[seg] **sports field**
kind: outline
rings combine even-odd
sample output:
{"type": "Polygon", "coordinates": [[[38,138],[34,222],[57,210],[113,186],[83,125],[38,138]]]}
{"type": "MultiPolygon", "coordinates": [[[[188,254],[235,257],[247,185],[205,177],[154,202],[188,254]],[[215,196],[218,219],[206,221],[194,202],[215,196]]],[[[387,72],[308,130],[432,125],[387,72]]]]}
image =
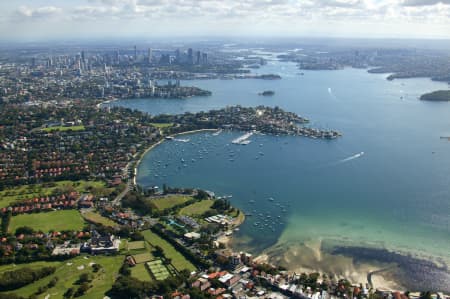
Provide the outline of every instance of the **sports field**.
{"type": "Polygon", "coordinates": [[[188,201],[193,199],[192,196],[178,195],[168,195],[170,196],[165,196],[163,197],[150,199],[150,201],[154,207],[158,209],[159,210],[163,210],[177,206],[182,204],[188,201]]]}
{"type": "Polygon", "coordinates": [[[61,210],[59,211],[45,212],[29,214],[23,214],[11,217],[11,220],[8,231],[12,233],[19,227],[27,226],[32,228],[36,231],[40,231],[44,232],[69,230],[78,231],[83,229],[85,223],[79,212],[76,210],[61,210]]]}
{"type": "Polygon", "coordinates": [[[171,259],[171,264],[179,271],[186,269],[190,271],[194,271],[196,269],[194,265],[190,262],[179,252],[170,244],[166,241],[154,233],[148,230],[142,232],[146,241],[147,241],[153,246],[160,246],[163,250],[166,257],[171,259]]]}
{"type": "Polygon", "coordinates": [[[180,216],[181,215],[194,216],[198,216],[203,214],[210,209],[213,204],[213,200],[204,200],[197,202],[183,208],[179,211],[180,216]]]}
{"type": "Polygon", "coordinates": [[[165,265],[164,266],[161,260],[155,260],[151,262],[147,262],[147,266],[150,270],[153,276],[156,280],[161,281],[169,277],[170,275],[169,271],[168,270],[165,265]]]}

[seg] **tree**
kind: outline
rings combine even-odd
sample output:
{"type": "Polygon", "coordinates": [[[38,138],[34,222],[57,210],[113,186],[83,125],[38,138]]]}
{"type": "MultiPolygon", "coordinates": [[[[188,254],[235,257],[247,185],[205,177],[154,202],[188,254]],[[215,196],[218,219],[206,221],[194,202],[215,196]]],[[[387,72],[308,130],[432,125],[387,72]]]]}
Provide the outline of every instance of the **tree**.
{"type": "Polygon", "coordinates": [[[15,235],[19,235],[22,234],[26,235],[30,235],[34,233],[34,229],[30,227],[26,226],[22,226],[24,227],[18,227],[16,230],[15,235]]]}
{"type": "Polygon", "coordinates": [[[88,291],[90,287],[88,283],[86,282],[85,282],[81,284],[76,291],[74,295],[74,297],[79,297],[83,295],[88,291]]]}
{"type": "Polygon", "coordinates": [[[63,295],[64,298],[70,298],[72,297],[74,293],[74,289],[73,288],[69,288],[63,295]]]}
{"type": "Polygon", "coordinates": [[[154,255],[158,257],[163,257],[164,255],[164,251],[160,246],[156,245],[154,248],[154,255]]]}
{"type": "Polygon", "coordinates": [[[83,273],[79,276],[79,280],[78,278],[77,284],[81,284],[86,283],[91,281],[90,275],[87,273],[83,273]]]}
{"type": "Polygon", "coordinates": [[[209,197],[208,193],[206,191],[202,190],[197,190],[197,194],[193,197],[199,200],[201,200],[208,199],[209,197]]]}

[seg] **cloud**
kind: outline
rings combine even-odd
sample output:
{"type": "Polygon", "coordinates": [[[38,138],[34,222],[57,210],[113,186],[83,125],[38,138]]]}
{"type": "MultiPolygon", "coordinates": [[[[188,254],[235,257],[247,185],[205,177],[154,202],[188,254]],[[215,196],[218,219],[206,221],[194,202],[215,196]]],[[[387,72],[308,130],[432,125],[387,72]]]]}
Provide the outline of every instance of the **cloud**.
{"type": "Polygon", "coordinates": [[[361,0],[322,0],[313,2],[320,6],[329,7],[351,8],[356,8],[360,7],[365,3],[361,0]]]}
{"type": "Polygon", "coordinates": [[[16,11],[16,15],[23,18],[33,18],[37,19],[42,18],[46,18],[60,14],[62,11],[62,9],[58,7],[52,6],[45,6],[36,8],[32,8],[27,6],[20,6],[16,11]]]}
{"type": "Polygon", "coordinates": [[[435,5],[440,4],[450,5],[450,0],[404,0],[403,2],[403,6],[431,6],[435,5]]]}
{"type": "MultiPolygon", "coordinates": [[[[437,24],[441,32],[447,31],[446,36],[450,36],[450,32],[442,28],[450,28],[450,0],[75,0],[71,1],[49,0],[36,1],[32,7],[30,0],[14,0],[7,3],[0,0],[0,33],[12,31],[7,26],[13,27],[21,21],[26,20],[23,31],[27,30],[31,33],[37,27],[29,24],[39,25],[43,32],[72,32],[86,30],[90,33],[99,32],[113,34],[117,31],[130,32],[181,32],[217,32],[221,34],[243,30],[254,32],[265,32],[277,30],[282,33],[289,31],[294,33],[309,30],[316,30],[305,26],[317,26],[318,29],[325,28],[330,32],[338,29],[336,23],[344,30],[363,31],[364,27],[369,33],[381,24],[386,28],[404,28],[405,31],[411,30],[412,26],[421,26],[427,23],[437,24]],[[55,21],[52,28],[51,21],[55,21]]],[[[391,33],[391,29],[386,29],[387,33],[391,33]]],[[[425,26],[419,30],[424,31],[425,26]]]]}

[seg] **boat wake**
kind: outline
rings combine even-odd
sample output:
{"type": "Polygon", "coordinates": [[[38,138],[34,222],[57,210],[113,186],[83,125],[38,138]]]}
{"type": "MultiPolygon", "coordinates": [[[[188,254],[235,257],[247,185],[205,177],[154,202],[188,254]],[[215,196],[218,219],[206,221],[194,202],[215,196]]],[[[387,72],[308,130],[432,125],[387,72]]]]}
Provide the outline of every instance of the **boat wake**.
{"type": "Polygon", "coordinates": [[[216,136],[217,136],[221,134],[223,130],[221,129],[218,130],[211,135],[216,136]]]}
{"type": "Polygon", "coordinates": [[[364,152],[359,152],[361,153],[358,153],[347,158],[341,160],[336,163],[338,164],[344,163],[361,157],[364,155],[364,152]]]}
{"type": "Polygon", "coordinates": [[[188,141],[189,143],[190,139],[186,139],[176,138],[171,139],[174,141],[187,143],[188,141]]]}
{"type": "Polygon", "coordinates": [[[331,97],[332,98],[335,100],[337,100],[337,98],[334,94],[330,86],[328,89],[328,93],[331,97]]]}

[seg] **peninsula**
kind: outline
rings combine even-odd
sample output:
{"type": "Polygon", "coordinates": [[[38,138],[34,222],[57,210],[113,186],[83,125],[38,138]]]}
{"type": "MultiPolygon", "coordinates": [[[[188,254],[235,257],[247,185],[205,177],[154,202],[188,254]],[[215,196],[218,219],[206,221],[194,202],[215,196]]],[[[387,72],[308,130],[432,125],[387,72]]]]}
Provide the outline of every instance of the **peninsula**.
{"type": "Polygon", "coordinates": [[[423,94],[420,98],[420,100],[427,101],[446,102],[450,101],[450,90],[440,90],[429,93],[423,94]]]}
{"type": "Polygon", "coordinates": [[[191,113],[187,113],[179,115],[160,115],[153,117],[152,122],[157,123],[175,123],[178,125],[171,128],[172,133],[202,129],[227,129],[245,131],[251,131],[255,130],[263,133],[277,135],[286,135],[303,136],[313,138],[334,139],[342,135],[337,130],[322,130],[306,126],[309,120],[294,113],[285,111],[278,107],[270,107],[262,106],[252,107],[232,106],[217,110],[212,110],[207,112],[191,113]]]}

